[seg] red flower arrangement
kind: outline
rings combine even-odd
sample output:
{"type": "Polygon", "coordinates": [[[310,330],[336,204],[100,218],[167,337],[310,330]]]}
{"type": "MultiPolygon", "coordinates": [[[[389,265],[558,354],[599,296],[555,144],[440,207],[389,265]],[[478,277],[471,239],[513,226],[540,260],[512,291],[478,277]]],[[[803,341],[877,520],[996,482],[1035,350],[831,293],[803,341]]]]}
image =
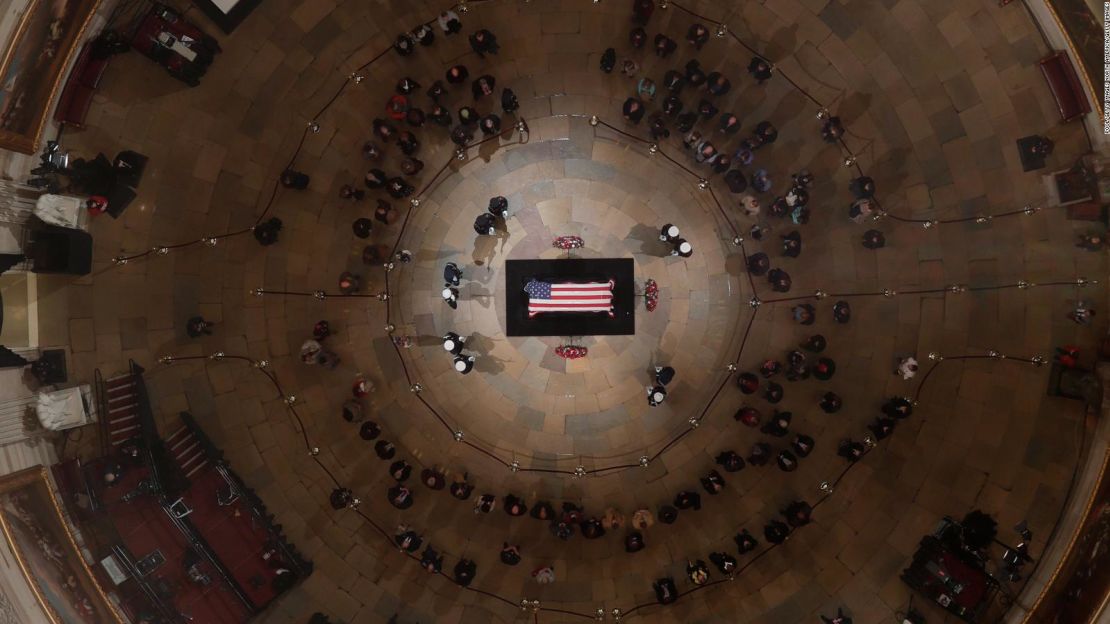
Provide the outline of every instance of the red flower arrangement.
{"type": "Polygon", "coordinates": [[[558,356],[568,360],[586,357],[588,353],[587,347],[570,345],[563,346],[558,346],[555,348],[555,352],[558,356]]]}
{"type": "Polygon", "coordinates": [[[579,236],[558,236],[553,242],[554,247],[567,251],[584,247],[584,242],[579,236]]]}
{"type": "Polygon", "coordinates": [[[654,311],[658,304],[659,290],[656,282],[652,278],[646,281],[644,293],[646,308],[649,312],[654,311]]]}

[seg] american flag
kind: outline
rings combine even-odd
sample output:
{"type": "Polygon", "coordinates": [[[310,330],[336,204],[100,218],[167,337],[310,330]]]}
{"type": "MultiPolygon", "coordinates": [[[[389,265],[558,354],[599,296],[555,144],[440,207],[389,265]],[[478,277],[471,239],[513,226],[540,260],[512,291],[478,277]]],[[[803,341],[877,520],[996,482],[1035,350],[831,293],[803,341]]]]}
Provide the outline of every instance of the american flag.
{"type": "Polygon", "coordinates": [[[606,312],[610,317],[614,316],[612,303],[614,282],[612,280],[602,283],[550,283],[538,280],[530,280],[523,289],[529,294],[528,316],[532,317],[539,313],[558,312],[566,313],[571,312],[606,312]]]}

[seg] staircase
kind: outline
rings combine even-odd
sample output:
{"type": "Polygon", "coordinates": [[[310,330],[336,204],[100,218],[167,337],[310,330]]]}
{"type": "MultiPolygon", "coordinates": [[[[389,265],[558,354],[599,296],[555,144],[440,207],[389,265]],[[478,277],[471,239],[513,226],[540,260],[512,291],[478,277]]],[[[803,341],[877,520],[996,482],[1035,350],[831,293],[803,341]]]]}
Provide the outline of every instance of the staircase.
{"type": "Polygon", "coordinates": [[[165,440],[166,448],[175,459],[181,471],[187,478],[191,477],[196,473],[208,465],[204,450],[191,428],[183,425],[165,440]]]}
{"type": "Polygon", "coordinates": [[[128,373],[110,379],[105,382],[107,409],[107,413],[104,417],[107,423],[108,436],[111,447],[116,447],[133,438],[141,436],[142,432],[138,406],[138,396],[133,374],[128,373]]]}

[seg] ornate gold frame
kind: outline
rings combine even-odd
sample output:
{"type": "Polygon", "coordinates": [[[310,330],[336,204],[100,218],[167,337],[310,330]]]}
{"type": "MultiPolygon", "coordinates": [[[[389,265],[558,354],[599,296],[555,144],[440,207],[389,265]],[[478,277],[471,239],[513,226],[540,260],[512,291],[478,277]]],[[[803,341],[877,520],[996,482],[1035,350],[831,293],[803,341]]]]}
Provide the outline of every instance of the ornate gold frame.
{"type": "MultiPolygon", "coordinates": [[[[36,123],[33,136],[27,136],[11,132],[0,130],[0,148],[27,154],[34,154],[41,140],[51,108],[58,95],[58,90],[63,78],[68,76],[77,46],[82,40],[102,0],[92,0],[89,10],[76,36],[65,53],[65,59],[61,65],[61,69],[53,79],[49,96],[43,104],[43,109],[36,123]]],[[[11,44],[5,52],[0,63],[0,79],[6,74],[15,51],[22,42],[32,14],[39,4],[48,0],[30,0],[22,16],[11,40],[11,44]]]]}
{"type": "MultiPolygon", "coordinates": [[[[1098,476],[1095,481],[1094,486],[1079,518],[1079,523],[1069,540],[1068,544],[1050,576],[1034,602],[1024,615],[1021,624],[1028,624],[1046,597],[1055,590],[1055,585],[1064,566],[1070,562],[1073,549],[1083,531],[1084,525],[1096,500],[1104,479],[1108,478],[1107,469],[1110,464],[1110,449],[1107,449],[1098,476]]],[[[1106,596],[1097,611],[1093,615],[1091,622],[1097,621],[1099,616],[1105,609],[1110,596],[1106,596]]]]}
{"type": "Polygon", "coordinates": [[[1092,100],[1093,111],[1097,111],[1100,121],[1104,113],[1102,94],[1100,90],[1096,89],[1083,65],[1082,58],[1077,49],[1070,34],[1062,22],[1056,9],[1051,0],[1045,0],[1044,4],[1054,21],[1059,31],[1066,41],[1070,58],[1073,67],[1086,89],[1084,96],[1092,100]]]}
{"type": "MultiPolygon", "coordinates": [[[[70,528],[67,519],[60,506],[54,491],[53,485],[47,474],[47,469],[40,465],[0,477],[0,495],[29,487],[37,487],[48,496],[57,515],[56,519],[63,528],[67,538],[67,544],[72,551],[65,554],[81,562],[82,572],[86,575],[85,582],[95,588],[100,601],[101,611],[112,614],[114,624],[125,624],[125,620],[118,611],[115,604],[107,597],[83,557],[70,528]]],[[[27,566],[23,554],[11,534],[7,517],[0,507],[0,528],[9,547],[14,555],[22,573],[43,611],[53,624],[64,624],[60,617],[44,598],[38,581],[27,566]]]]}

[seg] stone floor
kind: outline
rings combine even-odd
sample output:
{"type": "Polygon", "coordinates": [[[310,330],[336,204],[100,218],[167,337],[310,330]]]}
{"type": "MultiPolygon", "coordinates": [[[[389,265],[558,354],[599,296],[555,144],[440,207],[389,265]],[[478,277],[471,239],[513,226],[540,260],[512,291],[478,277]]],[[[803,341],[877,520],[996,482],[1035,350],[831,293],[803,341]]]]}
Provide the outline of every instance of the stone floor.
{"type": "MultiPolygon", "coordinates": [[[[769,170],[780,193],[791,173],[806,167],[818,176],[800,259],[783,258],[775,248],[788,223],[771,218],[769,239],[744,248],[765,251],[794,277],[792,294],[922,289],[956,283],[981,285],[1105,275],[1105,258],[1071,245],[1084,224],[1064,220],[1062,210],[928,229],[884,219],[888,247],[873,252],[858,245],[864,227],[846,220],[849,173],[839,148],[820,142],[816,106],[780,76],[759,87],[743,71],[751,55],[730,39],[713,39],[697,54],[683,40],[693,18],[675,8],[657,11],[647,29],[679,40],[679,52],[667,60],[629,49],[627,2],[574,0],[472,2],[462,32],[490,27],[503,45],[499,55],[478,60],[462,36],[444,37],[406,59],[389,52],[319,118],[321,132],[307,135],[295,165],[313,176],[308,192],[279,192],[270,212],[284,220],[280,243],[264,249],[243,236],[113,267],[115,255],[252,225],[309,122],[350,75],[406,29],[437,14],[441,2],[268,0],[233,34],[201,87],[187,89],[135,54],[115,59],[83,132],[66,135],[71,146],[107,152],[130,147],[152,157],[138,200],[119,220],[94,223],[96,270],[92,277],[47,288],[44,340],[71,344],[78,378],[121,370],[129,357],[148,367],[152,400],[162,419],[190,410],[263,497],[318,571],[261,619],[267,622],[301,622],[318,609],[344,622],[466,622],[518,620],[521,611],[421,572],[350,511],[334,513],[326,503],[332,483],[310,458],[279,396],[257,370],[237,361],[154,365],[161,355],[241,354],[267,360],[297,406],[322,462],[365,501],[362,509],[384,528],[410,524],[446,555],[447,571],[461,555],[479,563],[474,588],[584,613],[652,601],[651,580],[672,573],[685,590],[684,562],[731,546],[738,528],[758,529],[791,499],[821,499],[817,484],[841,473],[837,441],[862,435],[884,398],[916,388],[889,373],[897,357],[917,353],[1045,355],[1060,343],[1090,344],[1106,327],[1079,328],[1063,317],[1077,297],[1106,300],[1101,286],[854,298],[852,323],[833,324],[830,298],[816,303],[820,320],[810,329],[792,323],[789,302],[747,306],[752,293],[731,233],[696,179],[617,133],[585,122],[593,114],[623,128],[619,109],[635,82],[597,70],[600,53],[611,45],[657,80],[692,57],[731,76],[734,88],[716,104],[741,116],[746,130],[768,118],[781,132],[752,165],[769,170]],[[426,86],[457,62],[515,89],[531,129],[527,142],[506,138],[456,162],[445,130],[421,128],[422,187],[443,162],[450,166],[413,214],[401,243],[416,259],[391,273],[393,322],[418,344],[403,353],[405,367],[427,389],[421,397],[481,447],[525,467],[591,468],[632,461],[659,448],[707,405],[734,361],[748,371],[819,330],[839,369],[833,381],[788,383],[782,408],[794,412],[792,429],[816,437],[816,451],[792,474],[752,467],[727,477],[727,489],[672,525],[651,527],[644,552],[627,556],[618,530],[597,541],[557,541],[539,521],[471,513],[472,506],[414,484],[415,506],[401,513],[386,504],[387,469],[338,410],[359,373],[375,382],[368,411],[413,466],[468,473],[478,492],[583,502],[591,513],[659,506],[697,482],[724,448],[744,452],[763,436],[729,418],[744,399],[729,382],[698,427],[647,468],[582,479],[511,471],[455,441],[414,397],[385,330],[384,304],[373,299],[251,296],[250,290],[331,291],[344,269],[364,275],[366,293],[382,290],[383,272],[360,262],[365,243],[393,243],[401,226],[377,227],[370,242],[352,237],[350,222],[373,211],[373,195],[359,205],[338,199],[339,186],[359,181],[368,166],[359,152],[397,79],[408,74],[426,86]],[[558,340],[504,336],[504,259],[557,256],[549,241],[558,234],[581,234],[587,244],[580,257],[633,257],[638,281],[654,277],[663,289],[657,311],[637,310],[636,336],[585,338],[591,356],[567,363],[551,355],[558,340]],[[318,319],[330,320],[341,365],[333,371],[302,365],[296,353],[318,319]],[[513,214],[504,235],[475,241],[471,220],[495,193],[509,197],[513,214]],[[436,338],[450,329],[469,336],[479,364],[469,377],[453,374],[436,338]],[[642,395],[652,363],[672,363],[679,372],[665,406],[649,409],[642,395]],[[439,301],[439,270],[448,259],[464,265],[467,277],[457,312],[439,301]],[[696,248],[689,260],[665,256],[655,232],[667,221],[679,224],[696,248]],[[189,340],[184,321],[196,313],[217,322],[213,336],[189,340]],[[507,568],[496,559],[503,541],[522,544],[522,565],[507,568]],[[830,417],[816,407],[827,388],[843,395],[846,409],[830,417]],[[528,572],[553,564],[559,581],[537,586],[528,572]],[[752,325],[741,358],[734,357],[749,321],[752,325]]],[[[877,182],[885,209],[904,217],[941,219],[1005,211],[1044,200],[1040,176],[1021,172],[1014,140],[1044,132],[1058,144],[1049,169],[1065,168],[1088,148],[1080,125],[1062,126],[1035,63],[1047,49],[1020,5],[999,8],[994,0],[767,0],[759,3],[686,0],[685,7],[720,20],[846,121],[849,146],[877,182]]],[[[796,622],[846,606],[859,624],[888,621],[910,596],[897,577],[920,538],[942,517],[981,508],[998,516],[1003,536],[1022,517],[1043,538],[1057,520],[1076,455],[1077,404],[1043,395],[1047,370],[1007,360],[947,361],[931,376],[915,416],[850,472],[818,509],[814,524],[747,569],[735,582],[636,613],[651,622],[796,622]]],[[[733,224],[751,226],[718,177],[712,185],[733,224]]],[[[674,135],[661,148],[700,173],[674,135]]],[[[388,148],[383,169],[397,171],[399,150],[388,148]]],[[[452,108],[472,102],[466,91],[449,96],[452,108]]],[[[760,298],[772,298],[765,281],[755,281],[760,298]]],[[[545,612],[542,622],[578,621],[545,612]]]]}

